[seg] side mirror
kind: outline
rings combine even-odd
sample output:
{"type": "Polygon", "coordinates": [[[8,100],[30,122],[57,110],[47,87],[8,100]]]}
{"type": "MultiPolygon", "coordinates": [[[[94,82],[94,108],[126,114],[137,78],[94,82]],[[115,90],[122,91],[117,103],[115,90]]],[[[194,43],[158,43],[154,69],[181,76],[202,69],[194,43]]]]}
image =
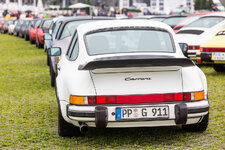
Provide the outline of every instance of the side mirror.
{"type": "Polygon", "coordinates": [[[188,49],[188,45],[185,43],[179,43],[179,45],[183,53],[187,58],[188,56],[188,52],[187,54],[188,49]]]}
{"type": "Polygon", "coordinates": [[[50,26],[46,26],[46,28],[45,26],[46,30],[49,30],[50,26]]]}
{"type": "Polygon", "coordinates": [[[46,33],[44,36],[44,40],[52,40],[52,36],[51,35],[46,33]]]}
{"type": "Polygon", "coordinates": [[[57,47],[51,47],[53,48],[49,48],[48,51],[48,56],[61,56],[61,48],[57,47]]]}

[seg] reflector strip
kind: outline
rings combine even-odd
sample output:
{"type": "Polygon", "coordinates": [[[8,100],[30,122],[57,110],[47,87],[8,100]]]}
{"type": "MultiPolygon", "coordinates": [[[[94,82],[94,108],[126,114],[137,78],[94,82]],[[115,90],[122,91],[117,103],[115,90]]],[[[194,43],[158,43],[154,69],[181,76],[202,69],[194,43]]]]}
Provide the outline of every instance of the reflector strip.
{"type": "Polygon", "coordinates": [[[225,52],[225,48],[202,48],[202,51],[205,52],[225,52]]]}
{"type": "Polygon", "coordinates": [[[86,97],[74,96],[70,96],[70,103],[72,104],[83,105],[87,104],[91,105],[96,104],[129,104],[134,103],[132,104],[139,103],[148,103],[165,102],[182,101],[186,101],[203,100],[204,98],[204,91],[199,91],[201,92],[196,92],[178,93],[158,94],[140,95],[133,95],[115,96],[90,96],[86,97]]]}

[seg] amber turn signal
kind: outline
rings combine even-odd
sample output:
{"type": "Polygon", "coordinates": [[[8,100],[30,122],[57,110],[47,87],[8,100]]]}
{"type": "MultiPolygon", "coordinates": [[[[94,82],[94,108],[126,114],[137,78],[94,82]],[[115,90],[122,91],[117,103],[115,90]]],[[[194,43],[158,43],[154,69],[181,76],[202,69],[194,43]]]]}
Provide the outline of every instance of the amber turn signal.
{"type": "Polygon", "coordinates": [[[85,105],[85,97],[79,96],[70,96],[70,104],[83,105],[85,105]]]}

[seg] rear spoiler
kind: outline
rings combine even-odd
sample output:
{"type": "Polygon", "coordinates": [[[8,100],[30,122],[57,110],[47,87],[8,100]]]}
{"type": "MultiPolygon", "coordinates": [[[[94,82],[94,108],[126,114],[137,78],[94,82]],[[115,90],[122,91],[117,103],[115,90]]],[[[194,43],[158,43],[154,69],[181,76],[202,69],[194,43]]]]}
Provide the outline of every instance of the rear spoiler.
{"type": "Polygon", "coordinates": [[[150,67],[169,66],[179,66],[184,67],[195,66],[195,65],[190,59],[186,58],[177,58],[170,56],[113,56],[115,57],[110,57],[98,58],[92,61],[85,63],[87,64],[80,65],[78,69],[81,70],[90,70],[108,68],[116,68],[135,67],[150,67]]]}

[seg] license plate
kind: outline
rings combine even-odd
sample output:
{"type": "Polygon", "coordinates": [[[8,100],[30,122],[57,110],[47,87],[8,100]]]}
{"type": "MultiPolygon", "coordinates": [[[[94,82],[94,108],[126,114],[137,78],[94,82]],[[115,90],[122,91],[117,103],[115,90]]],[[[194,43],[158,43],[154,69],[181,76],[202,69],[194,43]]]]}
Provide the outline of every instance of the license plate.
{"type": "Polygon", "coordinates": [[[225,61],[225,53],[221,52],[212,52],[212,60],[219,61],[225,61]]]}
{"type": "Polygon", "coordinates": [[[127,120],[144,119],[164,119],[169,118],[169,107],[167,106],[152,106],[148,107],[144,107],[126,108],[116,108],[116,119],[119,120],[127,120]]]}

